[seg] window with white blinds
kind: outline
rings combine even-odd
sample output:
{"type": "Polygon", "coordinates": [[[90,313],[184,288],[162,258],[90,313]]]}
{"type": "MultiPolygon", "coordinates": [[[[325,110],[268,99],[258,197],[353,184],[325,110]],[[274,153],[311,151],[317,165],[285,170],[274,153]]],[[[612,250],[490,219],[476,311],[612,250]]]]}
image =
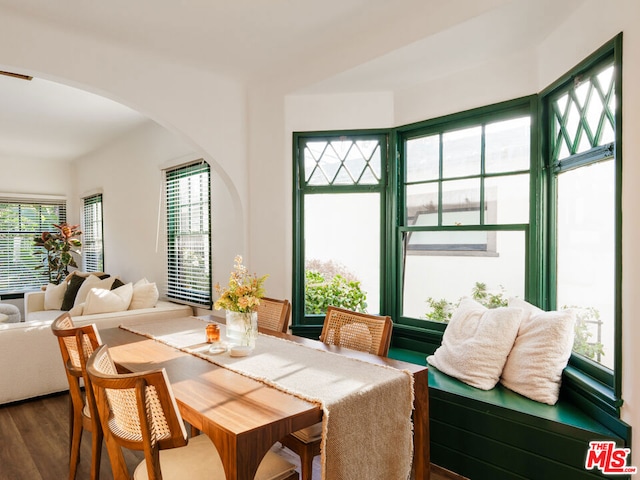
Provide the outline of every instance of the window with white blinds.
{"type": "Polygon", "coordinates": [[[44,265],[44,257],[37,252],[44,250],[34,245],[34,238],[46,231],[54,230],[53,224],[59,224],[66,221],[66,201],[62,199],[53,200],[29,199],[16,199],[0,197],[0,294],[18,293],[37,289],[48,283],[47,268],[36,270],[37,265],[44,265]]]}
{"type": "Polygon", "coordinates": [[[102,212],[102,194],[96,194],[83,199],[82,238],[83,270],[87,272],[100,272],[104,271],[103,229],[102,212]]]}
{"type": "Polygon", "coordinates": [[[165,171],[165,185],[167,216],[168,260],[167,298],[190,304],[210,307],[212,302],[211,271],[210,167],[205,161],[194,163],[165,171]]]}

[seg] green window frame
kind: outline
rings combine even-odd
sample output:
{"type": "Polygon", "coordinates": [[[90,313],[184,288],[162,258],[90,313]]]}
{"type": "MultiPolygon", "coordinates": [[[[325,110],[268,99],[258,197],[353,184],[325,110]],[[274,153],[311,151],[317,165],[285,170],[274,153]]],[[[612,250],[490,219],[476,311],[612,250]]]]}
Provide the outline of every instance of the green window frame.
{"type": "Polygon", "coordinates": [[[27,291],[38,289],[49,281],[46,269],[35,270],[37,266],[43,265],[43,256],[38,253],[41,249],[35,247],[33,238],[47,231],[54,231],[53,225],[66,222],[66,200],[62,198],[45,198],[37,196],[20,198],[12,196],[0,196],[0,293],[6,299],[12,294],[21,294],[27,291]]]}
{"type": "MultiPolygon", "coordinates": [[[[555,234],[556,182],[558,173],[613,156],[615,163],[615,356],[613,369],[606,368],[573,353],[563,378],[563,390],[585,409],[600,417],[619,418],[621,404],[621,185],[622,163],[621,155],[622,125],[622,34],[620,34],[553,84],[538,94],[426,121],[385,130],[316,132],[296,132],[293,137],[294,180],[293,237],[294,268],[293,277],[293,333],[313,336],[323,320],[304,316],[304,277],[302,268],[304,256],[304,196],[313,192],[303,181],[304,157],[300,144],[302,139],[330,135],[336,138],[343,136],[374,134],[387,136],[390,153],[386,170],[388,176],[384,209],[384,249],[380,275],[383,293],[380,313],[391,315],[395,322],[392,346],[430,353],[440,345],[445,324],[403,315],[404,251],[408,234],[436,231],[454,231],[523,232],[525,236],[525,299],[547,310],[556,308],[555,234]],[[431,225],[412,225],[406,208],[407,186],[432,183],[440,201],[443,181],[471,178],[483,181],[496,177],[518,174],[525,171],[493,173],[481,169],[478,173],[447,177],[443,173],[441,159],[436,177],[408,182],[404,162],[407,152],[404,148],[407,140],[486,124],[492,121],[527,115],[531,118],[529,185],[529,222],[495,223],[480,210],[478,220],[469,225],[447,225],[444,208],[440,204],[432,209],[431,225]],[[614,100],[610,89],[596,91],[603,103],[615,101],[615,106],[595,120],[581,120],[572,135],[560,130],[551,116],[550,100],[579,77],[589,76],[594,68],[599,69],[603,62],[614,63],[614,100]],[[614,126],[615,142],[601,140],[612,136],[605,122],[614,126]],[[560,140],[565,141],[567,155],[561,154],[560,140]]],[[[485,244],[469,241],[469,247],[489,253],[485,244]]],[[[479,205],[483,204],[485,194],[480,186],[479,205]]]]}
{"type": "Polygon", "coordinates": [[[201,160],[192,163],[165,170],[165,185],[167,240],[167,297],[172,300],[187,304],[210,308],[212,304],[211,234],[210,167],[205,161],[201,160]]]}
{"type": "Polygon", "coordinates": [[[612,221],[614,230],[613,301],[613,368],[608,368],[582,355],[572,354],[565,378],[570,393],[589,408],[594,405],[598,408],[618,417],[622,401],[621,367],[622,363],[622,311],[621,307],[622,259],[621,231],[622,227],[621,199],[622,168],[622,35],[621,33],[539,94],[542,123],[541,135],[542,173],[546,190],[544,201],[544,211],[547,216],[545,235],[547,243],[547,254],[543,257],[544,285],[544,295],[538,303],[547,309],[559,308],[556,287],[558,283],[558,225],[559,179],[563,174],[606,162],[613,162],[614,180],[613,202],[615,210],[612,221]],[[610,83],[601,78],[604,69],[613,68],[610,83]],[[589,108],[593,102],[597,108],[589,108]]]}
{"type": "Polygon", "coordinates": [[[305,201],[311,197],[316,198],[327,195],[346,195],[373,194],[379,196],[380,234],[380,254],[379,261],[381,265],[379,291],[374,294],[379,297],[380,311],[386,310],[384,252],[386,251],[385,220],[387,216],[387,166],[388,136],[386,131],[374,130],[365,131],[315,132],[293,133],[295,182],[294,195],[294,236],[302,241],[296,241],[294,249],[294,298],[301,300],[293,303],[294,315],[296,319],[296,331],[300,334],[316,335],[321,327],[324,314],[305,311],[305,287],[306,283],[305,266],[305,201]]]}
{"type": "MultiPolygon", "coordinates": [[[[522,274],[522,294],[531,292],[535,280],[530,277],[536,273],[531,263],[533,257],[527,254],[531,247],[535,230],[529,222],[535,222],[535,210],[527,198],[516,220],[497,217],[498,201],[489,191],[489,186],[510,179],[518,179],[530,192],[535,190],[536,175],[530,165],[536,154],[536,143],[529,133],[536,122],[536,96],[531,96],[403,127],[397,128],[397,209],[399,213],[396,232],[397,241],[396,256],[398,265],[395,286],[395,319],[400,324],[442,332],[446,324],[430,322],[423,314],[408,315],[404,304],[411,260],[416,263],[415,255],[455,256],[457,260],[473,261],[473,257],[497,258],[501,256],[496,249],[496,237],[521,236],[522,274]],[[520,160],[514,167],[505,162],[497,168],[489,143],[495,136],[491,130],[496,126],[514,122],[520,123],[519,131],[527,136],[525,151],[520,152],[520,160]],[[473,164],[473,169],[466,169],[445,150],[452,150],[450,138],[463,135],[469,137],[456,140],[471,145],[459,147],[472,152],[474,159],[464,161],[473,164]],[[432,239],[445,238],[433,246],[411,250],[412,238],[417,235],[432,239]],[[431,153],[419,155],[412,154],[412,143],[429,139],[431,153]],[[432,167],[422,167],[422,174],[413,173],[418,159],[424,164],[425,156],[432,159],[432,167]],[[419,222],[415,212],[420,209],[431,211],[431,221],[419,222]],[[455,199],[450,186],[465,194],[463,199],[455,199]],[[420,198],[419,203],[410,197],[420,198]]],[[[471,293],[472,281],[467,292],[461,292],[457,298],[471,293]]],[[[426,304],[428,293],[420,300],[426,304]]]]}
{"type": "Polygon", "coordinates": [[[104,272],[104,266],[103,222],[103,198],[102,194],[94,194],[83,199],[82,232],[82,240],[83,270],[87,272],[104,272]]]}

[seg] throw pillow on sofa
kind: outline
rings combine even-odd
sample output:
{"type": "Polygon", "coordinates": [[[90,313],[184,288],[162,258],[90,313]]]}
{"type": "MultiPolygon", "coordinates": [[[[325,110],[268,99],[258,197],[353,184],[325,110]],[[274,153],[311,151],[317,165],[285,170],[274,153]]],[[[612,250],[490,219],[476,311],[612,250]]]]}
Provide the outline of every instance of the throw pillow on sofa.
{"type": "Polygon", "coordinates": [[[523,308],[524,316],[511,352],[507,359],[500,381],[504,386],[522,395],[537,401],[553,405],[557,402],[560,388],[562,373],[567,364],[573,348],[575,315],[571,310],[546,312],[519,298],[510,298],[509,307],[523,308]]]}
{"type": "Polygon", "coordinates": [[[128,309],[133,293],[133,285],[129,283],[110,291],[104,288],[92,288],[87,294],[82,314],[86,315],[124,311],[128,309]]]}
{"type": "Polygon", "coordinates": [[[85,281],[86,277],[81,275],[76,274],[69,277],[70,278],[64,282],[67,286],[63,301],[61,306],[61,310],[68,311],[72,309],[74,305],[76,296],[79,289],[83,282],[85,281]]]}
{"type": "Polygon", "coordinates": [[[74,302],[74,306],[85,302],[89,291],[93,288],[105,289],[110,290],[113,283],[115,279],[114,277],[109,277],[102,279],[95,275],[89,275],[81,285],[78,290],[74,302]]]}
{"type": "Polygon", "coordinates": [[[145,277],[133,285],[133,295],[129,306],[129,310],[141,309],[146,308],[151,308],[155,307],[159,298],[159,292],[156,283],[150,283],[145,277]]]}
{"type": "Polygon", "coordinates": [[[44,305],[44,310],[61,310],[62,305],[65,295],[67,288],[67,282],[63,282],[57,285],[50,283],[47,286],[45,290],[44,305]]]}
{"type": "Polygon", "coordinates": [[[441,346],[427,359],[428,363],[445,373],[479,389],[486,390],[492,389],[498,382],[504,366],[517,334],[523,314],[523,309],[505,307],[488,309],[471,298],[463,298],[451,319],[444,332],[441,346]]]}
{"type": "Polygon", "coordinates": [[[76,270],[72,272],[66,277],[64,281],[67,285],[65,295],[60,310],[69,311],[73,308],[78,291],[86,279],[91,276],[96,276],[100,279],[105,279],[110,277],[110,275],[103,272],[81,272],[76,270]]]}

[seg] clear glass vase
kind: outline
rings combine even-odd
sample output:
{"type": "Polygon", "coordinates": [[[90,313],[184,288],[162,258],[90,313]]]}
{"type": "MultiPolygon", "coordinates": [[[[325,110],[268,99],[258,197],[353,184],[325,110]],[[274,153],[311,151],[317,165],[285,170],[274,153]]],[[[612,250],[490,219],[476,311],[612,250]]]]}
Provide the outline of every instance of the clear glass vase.
{"type": "Polygon", "coordinates": [[[257,327],[257,312],[238,312],[226,310],[226,340],[229,345],[246,346],[254,348],[258,332],[257,327]]]}

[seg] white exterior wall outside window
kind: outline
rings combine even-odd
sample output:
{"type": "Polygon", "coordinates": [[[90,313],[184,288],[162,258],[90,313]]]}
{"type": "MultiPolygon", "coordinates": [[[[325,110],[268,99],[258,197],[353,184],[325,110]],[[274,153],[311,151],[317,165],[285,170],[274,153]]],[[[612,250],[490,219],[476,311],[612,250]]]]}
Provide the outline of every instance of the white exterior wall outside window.
{"type": "Polygon", "coordinates": [[[408,132],[403,145],[405,203],[403,238],[404,246],[402,315],[413,319],[446,320],[433,315],[435,305],[447,301],[449,313],[456,305],[461,297],[470,296],[477,282],[485,284],[490,293],[525,297],[527,231],[529,222],[530,144],[531,121],[529,116],[498,113],[483,122],[461,129],[455,121],[443,126],[428,127],[422,131],[408,132]]]}

